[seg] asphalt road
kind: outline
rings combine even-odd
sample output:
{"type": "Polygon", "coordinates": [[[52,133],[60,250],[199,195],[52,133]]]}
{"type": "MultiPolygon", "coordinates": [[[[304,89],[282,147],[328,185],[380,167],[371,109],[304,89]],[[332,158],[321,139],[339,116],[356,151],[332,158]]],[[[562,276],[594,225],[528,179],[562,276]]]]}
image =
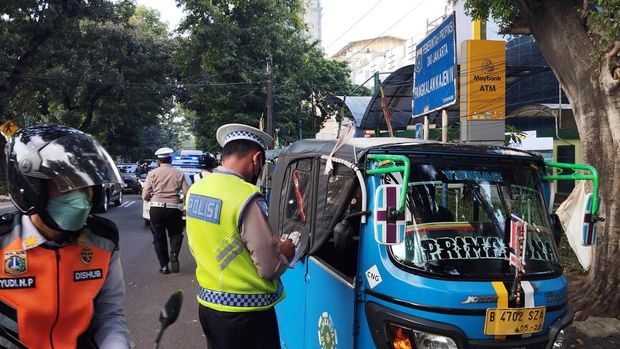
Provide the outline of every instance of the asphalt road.
{"type": "Polygon", "coordinates": [[[170,326],[164,334],[160,344],[160,348],[206,348],[206,340],[203,334],[198,318],[198,308],[196,298],[195,263],[189,251],[185,238],[180,257],[180,273],[164,275],[158,272],[159,266],[152,243],[152,236],[149,226],[145,226],[142,217],[142,201],[138,195],[125,195],[123,204],[119,207],[112,206],[103,216],[116,222],[120,233],[120,247],[127,292],[124,310],[127,322],[137,348],[152,348],[155,339],[159,331],[159,317],[160,311],[172,293],[180,289],[184,290],[185,297],[182,310],[176,323],[170,326]]]}
{"type": "MultiPolygon", "coordinates": [[[[158,272],[159,266],[152,243],[152,236],[149,226],[145,226],[142,216],[142,201],[138,195],[125,195],[123,204],[119,207],[111,205],[108,212],[100,215],[113,221],[117,224],[120,234],[120,248],[127,293],[124,308],[127,323],[137,348],[152,348],[160,329],[159,316],[161,310],[171,294],[180,289],[184,290],[185,297],[182,310],[177,321],[166,330],[160,343],[161,349],[182,348],[206,348],[206,342],[198,318],[198,307],[196,299],[195,263],[184,240],[180,258],[180,273],[164,275],[158,272]]],[[[0,203],[0,214],[16,210],[9,202],[0,203]]]]}

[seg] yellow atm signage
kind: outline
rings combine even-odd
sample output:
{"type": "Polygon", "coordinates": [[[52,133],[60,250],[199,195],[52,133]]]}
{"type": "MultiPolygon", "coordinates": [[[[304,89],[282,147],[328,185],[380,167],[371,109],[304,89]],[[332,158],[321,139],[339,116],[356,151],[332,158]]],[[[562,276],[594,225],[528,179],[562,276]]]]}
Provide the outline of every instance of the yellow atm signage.
{"type": "Polygon", "coordinates": [[[506,58],[504,41],[486,40],[467,40],[462,43],[461,50],[461,68],[460,81],[461,89],[460,94],[461,100],[460,117],[469,120],[505,120],[505,89],[506,85],[505,68],[506,58]]]}

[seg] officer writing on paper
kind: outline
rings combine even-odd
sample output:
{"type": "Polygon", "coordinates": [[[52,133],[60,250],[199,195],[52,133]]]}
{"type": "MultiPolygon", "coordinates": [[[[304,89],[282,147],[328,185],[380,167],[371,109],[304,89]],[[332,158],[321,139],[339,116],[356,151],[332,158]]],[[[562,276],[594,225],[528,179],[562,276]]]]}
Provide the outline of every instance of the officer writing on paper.
{"type": "Polygon", "coordinates": [[[184,226],[182,216],[183,207],[180,192],[187,193],[188,185],[185,180],[183,172],[171,166],[173,150],[164,146],[155,152],[160,167],[147,173],[141,197],[146,201],[150,201],[150,207],[149,211],[154,248],[160,265],[159,273],[166,274],[179,272],[180,267],[178,258],[183,239],[183,230],[184,226]],[[168,236],[170,240],[170,255],[168,251],[168,236]]]}
{"type": "Polygon", "coordinates": [[[267,204],[255,185],[265,160],[265,148],[274,141],[269,135],[253,127],[237,124],[227,124],[217,130],[217,141],[222,147],[222,164],[206,177],[192,186],[186,199],[187,211],[187,229],[189,245],[197,264],[196,275],[200,286],[198,291],[199,317],[210,349],[244,348],[280,348],[280,342],[274,305],[284,298],[283,288],[279,280],[294,252],[294,246],[291,240],[280,241],[272,232],[267,220],[267,204]]]}
{"type": "Polygon", "coordinates": [[[3,259],[3,267],[0,275],[0,348],[132,348],[132,343],[122,310],[125,288],[118,247],[119,236],[116,225],[111,221],[90,214],[94,202],[101,202],[102,185],[115,185],[120,188],[122,181],[117,169],[107,152],[91,136],[74,129],[61,126],[44,125],[25,128],[17,132],[7,145],[7,177],[9,195],[18,212],[3,215],[0,221],[0,255],[3,259]]]}

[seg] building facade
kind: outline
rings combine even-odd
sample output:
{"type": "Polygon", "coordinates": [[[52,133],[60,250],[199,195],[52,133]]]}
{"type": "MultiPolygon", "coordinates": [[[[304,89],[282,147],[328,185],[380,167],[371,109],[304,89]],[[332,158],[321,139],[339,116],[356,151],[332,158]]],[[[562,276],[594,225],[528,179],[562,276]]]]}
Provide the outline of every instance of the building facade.
{"type": "Polygon", "coordinates": [[[331,56],[332,59],[346,62],[351,70],[351,78],[353,83],[360,85],[370,78],[376,72],[392,71],[407,64],[411,64],[414,51],[411,46],[407,50],[407,40],[391,36],[378,37],[379,38],[354,41],[349,43],[331,56]]]}
{"type": "Polygon", "coordinates": [[[319,47],[322,40],[321,36],[322,24],[322,9],[320,0],[304,0],[304,21],[308,28],[307,27],[308,41],[319,41],[319,47]]]}

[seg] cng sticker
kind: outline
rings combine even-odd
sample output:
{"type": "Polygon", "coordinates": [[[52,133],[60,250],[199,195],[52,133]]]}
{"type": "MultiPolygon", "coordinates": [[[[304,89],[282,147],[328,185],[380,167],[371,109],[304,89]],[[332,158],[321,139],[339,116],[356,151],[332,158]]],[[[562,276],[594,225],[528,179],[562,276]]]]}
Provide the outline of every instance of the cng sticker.
{"type": "Polygon", "coordinates": [[[337,349],[337,333],[330,315],[326,312],[323,312],[319,319],[318,324],[318,334],[320,347],[323,349],[337,349]]]}
{"type": "Polygon", "coordinates": [[[382,282],[382,279],[380,274],[376,265],[373,265],[371,268],[366,271],[366,275],[370,288],[372,289],[382,282]]]}

